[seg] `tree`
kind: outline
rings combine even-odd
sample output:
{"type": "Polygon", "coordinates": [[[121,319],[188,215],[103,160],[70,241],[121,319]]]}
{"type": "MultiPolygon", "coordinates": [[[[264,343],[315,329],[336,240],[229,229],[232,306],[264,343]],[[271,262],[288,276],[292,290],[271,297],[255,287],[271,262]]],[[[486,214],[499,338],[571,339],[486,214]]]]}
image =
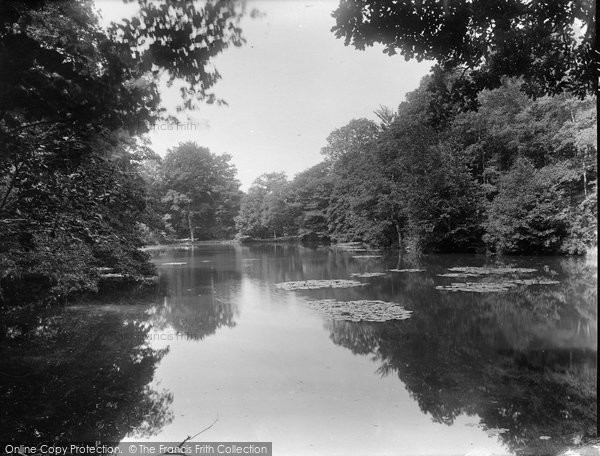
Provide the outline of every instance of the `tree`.
{"type": "Polygon", "coordinates": [[[169,150],[163,161],[162,168],[166,193],[162,200],[170,204],[169,214],[176,230],[180,233],[187,231],[192,242],[196,239],[196,232],[200,232],[201,237],[212,239],[231,235],[234,225],[233,219],[239,208],[240,199],[239,182],[236,178],[236,168],[230,163],[231,155],[216,155],[192,142],[185,142],[174,148],[169,150]]]}
{"type": "Polygon", "coordinates": [[[350,154],[359,152],[378,137],[379,129],[375,122],[364,118],[350,120],[348,124],[333,131],[327,138],[327,145],[321,149],[321,153],[329,160],[334,162],[350,154]]]}
{"type": "Polygon", "coordinates": [[[332,29],[336,37],[361,50],[376,43],[384,44],[384,53],[393,55],[399,52],[407,59],[438,61],[437,69],[445,72],[459,69],[461,76],[452,83],[455,90],[473,99],[479,90],[499,87],[503,76],[523,78],[522,88],[530,95],[558,94],[565,90],[581,97],[596,91],[595,48],[595,2],[588,0],[537,1],[533,2],[522,0],[515,1],[483,2],[471,0],[449,1],[428,0],[417,2],[402,1],[391,4],[385,0],[341,0],[333,15],[337,23],[332,29]]]}
{"type": "Polygon", "coordinates": [[[371,191],[366,193],[360,191],[366,176],[370,173],[373,163],[368,158],[370,153],[375,150],[375,144],[381,131],[378,125],[373,121],[363,118],[352,120],[347,124],[333,131],[327,138],[327,144],[321,151],[331,169],[333,186],[329,206],[327,210],[328,230],[335,239],[343,241],[361,239],[376,240],[381,241],[381,226],[368,220],[373,218],[360,208],[370,208],[375,201],[376,194],[371,191]],[[373,198],[368,202],[365,198],[373,198]]]}
{"type": "MultiPolygon", "coordinates": [[[[343,241],[360,241],[385,246],[398,245],[426,251],[478,251],[486,248],[515,254],[529,252],[560,252],[581,253],[596,242],[595,226],[596,186],[595,108],[592,97],[580,99],[566,93],[532,99],[520,90],[521,80],[504,78],[499,88],[479,92],[477,96],[478,111],[461,112],[461,102],[428,90],[435,76],[424,77],[419,88],[408,94],[396,111],[380,108],[375,114],[381,119],[381,126],[365,119],[355,120],[331,133],[323,152],[327,157],[323,165],[331,185],[325,216],[330,236],[343,241]]],[[[303,203],[296,208],[302,214],[303,203]]]]}
{"type": "Polygon", "coordinates": [[[301,240],[312,241],[327,241],[329,238],[327,212],[335,182],[335,175],[331,173],[327,162],[322,162],[296,175],[290,184],[287,192],[289,203],[297,228],[297,232],[301,240]]]}
{"type": "MultiPolygon", "coordinates": [[[[556,240],[553,249],[575,253],[581,253],[596,242],[594,209],[597,172],[596,127],[595,100],[590,97],[581,100],[567,93],[551,97],[547,96],[532,100],[520,91],[518,81],[504,80],[502,86],[491,91],[485,90],[479,94],[480,107],[477,112],[462,113],[456,116],[448,126],[448,133],[467,160],[473,177],[479,181],[491,206],[502,205],[501,200],[496,201],[503,177],[510,173],[517,160],[523,158],[528,160],[536,171],[549,172],[553,182],[559,183],[561,205],[565,211],[566,228],[559,230],[560,240],[556,240]]],[[[533,205],[541,210],[542,201],[535,196],[533,205]]],[[[524,241],[520,248],[547,249],[540,247],[528,246],[528,242],[524,241]]],[[[531,181],[525,182],[525,189],[530,189],[531,181]]],[[[547,181],[544,185],[554,185],[547,181]]],[[[506,202],[510,205],[510,196],[506,202]]],[[[516,252],[511,246],[510,251],[516,252]]]]}
{"type": "Polygon", "coordinates": [[[263,174],[256,179],[242,200],[239,214],[236,218],[236,225],[240,235],[255,238],[264,238],[271,237],[276,238],[283,235],[293,235],[296,231],[294,224],[294,219],[287,196],[287,192],[289,183],[285,174],[281,172],[263,174]]]}
{"type": "MultiPolygon", "coordinates": [[[[151,0],[122,0],[126,2],[136,2],[140,5],[138,14],[130,20],[112,24],[109,31],[113,40],[131,52],[130,66],[135,67],[154,83],[163,75],[167,76],[169,86],[176,81],[183,84],[180,88],[182,103],[178,109],[192,109],[197,106],[197,102],[225,103],[209,90],[222,76],[211,63],[212,59],[231,46],[240,47],[245,41],[238,21],[246,14],[245,3],[234,0],[218,0],[184,1],[162,0],[158,2],[151,0]]],[[[254,17],[258,12],[253,9],[249,13],[254,17]]]]}
{"type": "Polygon", "coordinates": [[[141,243],[137,221],[143,218],[146,203],[145,184],[139,176],[139,169],[145,150],[137,140],[157,119],[168,116],[160,107],[158,83],[161,78],[183,81],[183,108],[193,108],[192,100],[217,101],[210,89],[220,76],[216,70],[208,70],[210,60],[230,45],[240,45],[243,41],[237,21],[244,13],[241,5],[230,1],[204,2],[140,1],[139,17],[102,30],[90,0],[25,2],[8,0],[0,3],[0,228],[0,288],[0,300],[22,303],[49,298],[58,299],[76,291],[96,290],[99,277],[95,267],[106,266],[131,276],[153,272],[149,257],[138,250],[141,243]],[[31,283],[44,284],[40,289],[30,287],[31,283]]]}
{"type": "Polygon", "coordinates": [[[563,240],[566,236],[568,227],[568,202],[564,184],[577,177],[576,173],[568,168],[567,164],[552,165],[536,170],[531,161],[519,157],[508,174],[500,179],[498,194],[490,205],[485,226],[487,232],[484,238],[493,251],[505,253],[539,252],[552,253],[560,251],[563,240]]]}
{"type": "Polygon", "coordinates": [[[166,193],[162,171],[162,159],[157,153],[142,161],[140,165],[139,174],[145,185],[145,196],[146,208],[142,216],[138,221],[137,226],[144,244],[161,244],[169,241],[174,235],[173,228],[163,216],[168,212],[168,205],[162,200],[166,193]]]}

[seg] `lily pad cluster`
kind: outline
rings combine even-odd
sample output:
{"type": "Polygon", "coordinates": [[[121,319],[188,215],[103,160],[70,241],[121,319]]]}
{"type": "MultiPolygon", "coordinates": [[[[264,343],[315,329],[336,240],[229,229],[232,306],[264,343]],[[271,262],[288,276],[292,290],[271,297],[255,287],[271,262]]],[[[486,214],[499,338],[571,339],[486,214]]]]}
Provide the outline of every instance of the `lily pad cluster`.
{"type": "Polygon", "coordinates": [[[361,321],[382,322],[392,320],[404,320],[410,318],[412,311],[407,310],[403,307],[396,303],[374,300],[338,301],[331,299],[314,301],[308,301],[309,307],[319,311],[331,318],[337,320],[344,320],[357,322],[361,321]]]}
{"type": "Polygon", "coordinates": [[[284,282],[276,284],[276,287],[287,291],[302,290],[309,290],[327,288],[347,288],[367,285],[366,284],[355,280],[337,279],[331,280],[316,280],[296,281],[284,282]]]}
{"type": "Polygon", "coordinates": [[[425,269],[413,268],[408,268],[406,269],[389,269],[388,271],[392,272],[401,273],[412,273],[425,272],[425,269]]]}
{"type": "Polygon", "coordinates": [[[452,283],[449,285],[440,285],[435,287],[435,289],[456,292],[476,292],[480,293],[501,292],[505,292],[517,287],[520,285],[526,286],[535,285],[552,285],[559,284],[560,282],[543,278],[534,278],[530,279],[516,279],[497,282],[464,282],[452,283]]]}
{"type": "MultiPolygon", "coordinates": [[[[391,320],[403,320],[409,318],[412,313],[396,303],[377,300],[338,301],[333,299],[307,301],[307,303],[310,308],[317,310],[328,317],[336,320],[381,322],[391,320]]],[[[304,290],[310,290],[328,288],[347,288],[367,285],[365,283],[354,280],[340,279],[334,280],[312,280],[277,283],[276,287],[287,291],[304,290]]],[[[357,277],[377,277],[387,274],[371,272],[373,273],[356,273],[351,275],[357,277]]]]}
{"type": "Polygon", "coordinates": [[[365,272],[361,273],[355,273],[351,274],[352,277],[365,278],[377,277],[381,277],[387,275],[386,273],[382,272],[365,272]]]}
{"type": "Polygon", "coordinates": [[[453,267],[448,269],[449,273],[445,274],[439,274],[439,276],[448,277],[472,277],[489,275],[512,274],[520,274],[537,272],[537,269],[529,268],[501,267],[453,267]]]}
{"type": "Polygon", "coordinates": [[[448,273],[437,275],[441,277],[462,278],[473,277],[477,278],[495,275],[510,276],[497,281],[479,282],[455,282],[448,285],[441,285],[434,287],[439,290],[458,292],[473,292],[480,293],[505,292],[520,286],[543,285],[552,285],[559,284],[557,280],[552,280],[542,277],[536,277],[524,279],[518,278],[509,278],[522,274],[530,274],[538,271],[532,268],[502,267],[454,267],[448,269],[448,273]]]}

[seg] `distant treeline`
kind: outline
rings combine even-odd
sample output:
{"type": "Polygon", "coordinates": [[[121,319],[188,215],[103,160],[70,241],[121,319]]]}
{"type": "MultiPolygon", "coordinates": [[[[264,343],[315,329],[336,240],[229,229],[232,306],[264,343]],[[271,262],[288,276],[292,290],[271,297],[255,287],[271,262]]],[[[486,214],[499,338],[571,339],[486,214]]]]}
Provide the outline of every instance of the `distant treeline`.
{"type": "MultiPolygon", "coordinates": [[[[411,92],[396,110],[383,107],[376,111],[379,122],[358,118],[331,133],[322,152],[326,160],[288,181],[283,173],[266,174],[258,178],[243,198],[236,224],[241,238],[264,238],[296,235],[309,240],[361,241],[378,246],[399,246],[426,251],[450,252],[483,251],[512,254],[543,253],[581,253],[596,242],[597,181],[596,116],[595,98],[580,99],[566,94],[532,100],[520,90],[520,81],[506,79],[500,88],[479,92],[477,109],[466,111],[429,88],[444,82],[428,75],[417,90],[411,92]]],[[[445,79],[454,79],[455,75],[441,75],[445,79]]]]}

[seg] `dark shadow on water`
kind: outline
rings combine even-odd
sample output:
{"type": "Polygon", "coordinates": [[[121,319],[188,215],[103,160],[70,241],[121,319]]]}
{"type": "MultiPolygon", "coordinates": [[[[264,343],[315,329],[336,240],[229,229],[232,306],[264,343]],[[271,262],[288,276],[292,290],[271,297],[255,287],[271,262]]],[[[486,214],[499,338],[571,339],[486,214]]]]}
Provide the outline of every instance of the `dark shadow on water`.
{"type": "Polygon", "coordinates": [[[126,306],[119,310],[88,311],[84,306],[51,311],[35,315],[14,315],[7,336],[0,349],[0,441],[18,441],[31,444],[44,442],[89,441],[115,442],[132,433],[142,436],[152,436],[173,419],[168,408],[173,396],[168,392],[149,388],[157,364],[167,350],[153,350],[147,343],[148,326],[138,306],[126,306]]]}

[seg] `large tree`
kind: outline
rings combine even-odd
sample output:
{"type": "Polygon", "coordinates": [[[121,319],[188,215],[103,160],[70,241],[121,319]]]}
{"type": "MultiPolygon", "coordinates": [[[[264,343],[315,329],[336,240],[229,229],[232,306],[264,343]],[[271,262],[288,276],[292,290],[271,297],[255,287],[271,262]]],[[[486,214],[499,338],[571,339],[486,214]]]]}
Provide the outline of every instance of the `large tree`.
{"type": "Polygon", "coordinates": [[[239,188],[240,184],[236,177],[236,168],[230,163],[231,157],[226,154],[220,155],[212,154],[209,150],[192,142],[185,142],[170,150],[165,157],[162,165],[166,194],[162,199],[170,205],[169,215],[178,233],[188,232],[192,243],[198,236],[206,239],[225,238],[233,235],[234,223],[234,216],[238,213],[241,194],[239,188]]]}
{"type": "Polygon", "coordinates": [[[449,82],[456,92],[472,100],[480,89],[499,87],[502,76],[523,77],[523,89],[531,95],[556,94],[566,90],[580,96],[595,92],[597,81],[595,65],[595,2],[591,0],[549,0],[537,1],[515,0],[484,1],[476,0],[435,0],[390,2],[386,0],[341,0],[333,15],[336,21],[333,31],[337,37],[361,50],[376,43],[384,44],[384,52],[390,55],[400,52],[406,59],[429,60],[438,62],[438,72],[458,71],[458,77],[449,82]]]}
{"type": "Polygon", "coordinates": [[[290,208],[295,221],[300,239],[310,242],[327,240],[329,238],[327,212],[335,180],[335,175],[331,173],[329,163],[322,162],[296,175],[290,184],[287,191],[290,208]]]}

